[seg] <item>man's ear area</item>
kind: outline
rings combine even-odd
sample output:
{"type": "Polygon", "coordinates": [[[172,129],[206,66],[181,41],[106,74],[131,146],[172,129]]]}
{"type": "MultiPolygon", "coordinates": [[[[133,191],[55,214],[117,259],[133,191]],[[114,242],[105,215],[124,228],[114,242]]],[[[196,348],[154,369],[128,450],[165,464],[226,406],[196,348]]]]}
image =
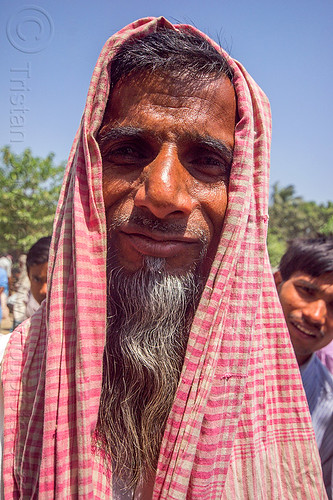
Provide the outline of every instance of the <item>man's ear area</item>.
{"type": "Polygon", "coordinates": [[[275,284],[278,291],[279,293],[279,288],[283,281],[282,278],[280,271],[277,271],[273,273],[275,284]]]}

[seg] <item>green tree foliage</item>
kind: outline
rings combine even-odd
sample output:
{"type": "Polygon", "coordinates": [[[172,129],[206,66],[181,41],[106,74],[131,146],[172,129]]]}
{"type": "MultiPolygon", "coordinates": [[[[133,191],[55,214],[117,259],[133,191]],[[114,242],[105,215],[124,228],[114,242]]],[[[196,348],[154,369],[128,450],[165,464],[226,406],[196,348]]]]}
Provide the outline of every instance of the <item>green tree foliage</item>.
{"type": "Polygon", "coordinates": [[[34,157],[28,148],[21,154],[14,154],[7,145],[0,149],[0,253],[9,252],[15,255],[26,251],[41,237],[51,234],[54,216],[64,170],[64,165],[54,166],[54,153],[49,154],[46,158],[34,157]]]}
{"type": "Polygon", "coordinates": [[[277,266],[281,258],[287,247],[287,242],[295,238],[309,238],[318,236],[320,234],[329,234],[333,233],[333,203],[329,202],[326,204],[318,204],[313,201],[306,201],[300,196],[296,196],[295,187],[291,185],[281,188],[276,182],[272,188],[271,201],[269,209],[268,248],[271,263],[273,267],[277,266]]]}

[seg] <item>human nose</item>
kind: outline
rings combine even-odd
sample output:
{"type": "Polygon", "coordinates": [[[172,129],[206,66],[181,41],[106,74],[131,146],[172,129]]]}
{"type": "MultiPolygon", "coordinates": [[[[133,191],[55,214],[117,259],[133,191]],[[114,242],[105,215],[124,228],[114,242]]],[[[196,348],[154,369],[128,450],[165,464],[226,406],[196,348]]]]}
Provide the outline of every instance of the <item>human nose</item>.
{"type": "Polygon", "coordinates": [[[304,310],[303,308],[303,314],[308,322],[320,327],[323,326],[326,320],[327,309],[326,308],[326,302],[321,299],[310,302],[304,310]]]}
{"type": "Polygon", "coordinates": [[[135,206],[147,209],[158,218],[162,219],[169,218],[179,218],[188,217],[192,211],[194,206],[194,201],[189,191],[189,174],[179,160],[176,148],[172,147],[163,147],[158,155],[150,164],[145,167],[141,184],[135,196],[135,206]]]}
{"type": "Polygon", "coordinates": [[[44,283],[43,284],[40,290],[40,294],[43,296],[46,296],[47,290],[47,284],[46,282],[44,283]]]}

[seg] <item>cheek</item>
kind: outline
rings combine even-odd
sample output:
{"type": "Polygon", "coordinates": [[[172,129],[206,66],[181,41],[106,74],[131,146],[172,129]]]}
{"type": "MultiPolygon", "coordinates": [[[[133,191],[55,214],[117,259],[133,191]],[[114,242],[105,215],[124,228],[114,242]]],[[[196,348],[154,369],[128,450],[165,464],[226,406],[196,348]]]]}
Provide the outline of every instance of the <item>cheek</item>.
{"type": "Polygon", "coordinates": [[[280,294],[280,300],[282,307],[284,313],[286,317],[291,313],[292,313],[297,316],[297,311],[302,309],[302,304],[299,299],[298,295],[296,294],[294,290],[287,288],[289,289],[283,290],[280,294]]]}
{"type": "Polygon", "coordinates": [[[224,219],[228,201],[227,186],[225,185],[217,189],[210,189],[208,195],[200,198],[201,212],[209,232],[209,237],[206,262],[203,267],[203,273],[208,275],[212,263],[216,254],[220,240],[224,219]]]}
{"type": "Polygon", "coordinates": [[[330,336],[333,340],[333,315],[331,314],[329,314],[329,317],[327,321],[329,333],[330,336]]]}
{"type": "Polygon", "coordinates": [[[106,218],[107,230],[109,232],[120,224],[125,222],[130,216],[133,210],[134,204],[134,197],[133,190],[127,182],[119,180],[113,181],[106,180],[103,183],[103,194],[106,218]]]}
{"type": "Polygon", "coordinates": [[[121,179],[111,179],[105,175],[103,175],[103,194],[104,204],[106,212],[113,208],[124,200],[129,197],[130,189],[129,183],[121,179]]]}
{"type": "Polygon", "coordinates": [[[208,219],[211,227],[212,240],[220,239],[220,235],[222,230],[223,224],[228,202],[227,186],[223,185],[218,188],[215,188],[206,193],[206,196],[202,198],[202,205],[204,213],[208,219]]]}
{"type": "Polygon", "coordinates": [[[216,188],[212,188],[200,197],[201,212],[207,226],[209,233],[209,237],[207,253],[206,266],[204,266],[204,273],[208,273],[212,262],[216,254],[220,240],[224,219],[228,201],[227,189],[227,185],[225,184],[217,189],[216,188]]]}
{"type": "Polygon", "coordinates": [[[31,283],[31,292],[35,298],[39,296],[41,286],[37,283],[31,283]]]}

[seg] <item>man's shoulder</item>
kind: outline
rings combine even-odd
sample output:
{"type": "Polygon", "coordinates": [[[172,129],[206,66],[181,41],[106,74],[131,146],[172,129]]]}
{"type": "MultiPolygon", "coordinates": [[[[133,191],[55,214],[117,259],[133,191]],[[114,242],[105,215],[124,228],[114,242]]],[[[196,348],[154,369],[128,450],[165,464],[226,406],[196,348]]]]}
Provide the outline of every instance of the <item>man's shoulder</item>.
{"type": "Polygon", "coordinates": [[[332,406],[333,404],[333,378],[331,374],[315,354],[313,354],[306,364],[300,366],[301,377],[311,413],[312,413],[319,403],[325,399],[329,400],[332,399],[332,406]]]}
{"type": "Polygon", "coordinates": [[[317,390],[316,395],[317,399],[315,405],[311,409],[311,403],[309,404],[313,425],[315,431],[316,439],[320,453],[325,481],[326,486],[331,483],[332,468],[333,460],[333,379],[332,375],[319,359],[316,355],[313,364],[315,371],[313,384],[317,384],[317,390]]]}
{"type": "Polygon", "coordinates": [[[313,353],[309,359],[303,364],[299,367],[302,377],[302,379],[304,375],[308,376],[311,374],[312,377],[314,374],[319,374],[325,377],[331,378],[333,381],[333,376],[331,375],[329,371],[316,354],[317,353],[313,353]]]}
{"type": "Polygon", "coordinates": [[[305,390],[307,394],[314,392],[317,394],[317,405],[319,401],[323,402],[325,400],[327,404],[331,407],[333,413],[333,376],[326,367],[319,359],[317,356],[313,355],[309,369],[306,375],[307,380],[306,384],[302,376],[303,381],[305,390]]]}
{"type": "Polygon", "coordinates": [[[325,386],[327,387],[327,391],[333,394],[333,377],[329,370],[327,368],[320,360],[317,356],[314,356],[314,365],[320,379],[324,382],[325,382],[325,386]]]}

